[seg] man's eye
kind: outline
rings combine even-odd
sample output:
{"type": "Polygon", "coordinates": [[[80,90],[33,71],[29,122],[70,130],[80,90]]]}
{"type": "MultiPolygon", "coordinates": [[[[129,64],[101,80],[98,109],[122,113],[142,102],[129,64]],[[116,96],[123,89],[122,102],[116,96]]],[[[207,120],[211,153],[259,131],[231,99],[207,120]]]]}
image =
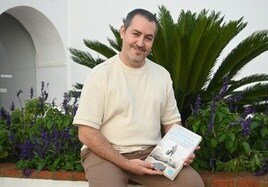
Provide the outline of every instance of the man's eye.
{"type": "Polygon", "coordinates": [[[148,41],[152,41],[153,39],[154,38],[148,37],[144,38],[148,41]]]}

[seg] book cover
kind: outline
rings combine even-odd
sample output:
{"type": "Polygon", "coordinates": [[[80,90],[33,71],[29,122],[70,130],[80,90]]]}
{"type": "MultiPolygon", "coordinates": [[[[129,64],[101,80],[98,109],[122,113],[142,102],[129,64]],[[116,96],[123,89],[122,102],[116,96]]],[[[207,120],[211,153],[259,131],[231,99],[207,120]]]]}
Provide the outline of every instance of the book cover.
{"type": "Polygon", "coordinates": [[[173,125],[170,129],[165,135],[159,143],[145,160],[153,164],[154,169],[161,171],[163,175],[172,180],[176,177],[179,172],[183,167],[184,160],[192,153],[193,153],[203,138],[199,135],[180,125],[173,125]]]}

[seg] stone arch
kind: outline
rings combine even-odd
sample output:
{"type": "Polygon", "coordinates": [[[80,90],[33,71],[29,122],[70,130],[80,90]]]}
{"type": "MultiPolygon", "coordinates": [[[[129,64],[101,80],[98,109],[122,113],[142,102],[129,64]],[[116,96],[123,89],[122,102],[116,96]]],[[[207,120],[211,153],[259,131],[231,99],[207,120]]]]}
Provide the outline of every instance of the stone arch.
{"type": "MultiPolygon", "coordinates": [[[[62,81],[56,80],[54,86],[55,88],[60,87],[64,87],[66,80],[66,74],[67,70],[66,65],[67,60],[66,59],[65,49],[59,33],[53,23],[41,12],[31,7],[25,6],[18,6],[9,9],[0,15],[2,22],[1,30],[6,30],[0,34],[0,56],[1,70],[0,68],[1,79],[0,86],[2,93],[0,93],[0,106],[8,107],[12,101],[17,101],[16,94],[17,90],[22,89],[25,93],[21,96],[22,100],[29,99],[30,95],[29,93],[30,87],[34,87],[35,93],[40,94],[40,81],[49,82],[53,79],[53,74],[55,75],[59,74],[65,76],[62,81]],[[1,67],[4,62],[6,70],[1,67]],[[11,28],[6,26],[11,23],[11,28]],[[7,69],[12,70],[13,71],[7,71],[7,69]],[[2,29],[3,27],[7,29],[2,29]]],[[[57,89],[53,89],[52,94],[58,91],[57,89]]]]}

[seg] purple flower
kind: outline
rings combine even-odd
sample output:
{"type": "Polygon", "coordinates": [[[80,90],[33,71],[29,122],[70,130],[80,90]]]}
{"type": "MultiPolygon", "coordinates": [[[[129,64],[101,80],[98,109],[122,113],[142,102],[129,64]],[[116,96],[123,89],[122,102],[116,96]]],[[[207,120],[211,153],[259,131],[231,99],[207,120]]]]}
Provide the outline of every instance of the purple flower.
{"type": "Polygon", "coordinates": [[[63,107],[64,110],[66,115],[67,115],[69,110],[67,109],[69,109],[68,102],[69,102],[71,98],[70,97],[67,93],[64,93],[63,107]]]}
{"type": "Polygon", "coordinates": [[[249,117],[245,119],[241,118],[240,121],[240,123],[243,135],[245,136],[249,136],[251,134],[251,130],[250,125],[252,121],[253,120],[249,117]]]}
{"type": "Polygon", "coordinates": [[[63,130],[63,134],[62,134],[64,139],[69,140],[70,138],[70,132],[69,134],[70,130],[70,127],[68,127],[63,130]]]}
{"type": "Polygon", "coordinates": [[[12,102],[10,106],[10,110],[13,111],[15,110],[15,105],[13,101],[12,102]]]}
{"type": "Polygon", "coordinates": [[[39,143],[37,142],[40,142],[37,137],[34,137],[33,141],[35,145],[35,151],[38,155],[40,158],[44,159],[45,157],[45,152],[47,152],[47,148],[44,146],[43,142],[39,143]]]}
{"type": "Polygon", "coordinates": [[[208,129],[211,131],[214,127],[215,120],[217,108],[217,101],[214,96],[211,103],[211,107],[210,118],[208,124],[208,129]]]}
{"type": "Polygon", "coordinates": [[[41,81],[41,92],[43,92],[45,85],[44,81],[41,81]]]}
{"type": "Polygon", "coordinates": [[[43,116],[44,112],[44,105],[45,105],[44,101],[42,97],[39,97],[40,107],[42,114],[43,116]]]}
{"type": "Polygon", "coordinates": [[[11,119],[9,113],[7,113],[6,120],[6,125],[9,130],[11,123],[11,119]]]}
{"type": "Polygon", "coordinates": [[[20,94],[24,92],[21,90],[20,89],[17,93],[17,97],[19,98],[20,94]]]}
{"type": "Polygon", "coordinates": [[[251,106],[246,106],[244,109],[243,115],[246,116],[251,115],[249,114],[254,114],[255,112],[254,108],[251,106]]]}
{"type": "Polygon", "coordinates": [[[20,148],[20,157],[22,160],[26,160],[32,158],[33,156],[33,152],[34,150],[33,145],[29,139],[26,139],[24,142],[24,143],[19,146],[20,148]]]}
{"type": "Polygon", "coordinates": [[[229,104],[229,108],[231,112],[232,110],[235,114],[237,112],[238,106],[235,104],[239,102],[238,101],[242,99],[242,97],[241,93],[238,94],[230,96],[225,99],[225,102],[229,104]]]}
{"type": "Polygon", "coordinates": [[[76,112],[78,108],[78,99],[80,96],[81,92],[75,91],[74,94],[74,102],[73,103],[72,114],[70,115],[75,116],[76,112]]]}
{"type": "Polygon", "coordinates": [[[66,142],[61,135],[61,133],[56,129],[54,129],[52,133],[52,142],[55,147],[57,151],[59,151],[61,147],[61,142],[59,141],[62,141],[66,143],[66,142]]]}
{"type": "Polygon", "coordinates": [[[30,92],[30,97],[32,100],[34,91],[33,87],[31,87],[30,92]]]}
{"type": "Polygon", "coordinates": [[[3,107],[1,107],[0,112],[0,119],[1,119],[5,120],[7,116],[7,113],[3,107]]]}
{"type": "Polygon", "coordinates": [[[52,102],[52,107],[55,107],[56,106],[55,101],[55,99],[53,99],[52,102]]]}
{"type": "Polygon", "coordinates": [[[40,134],[42,141],[45,143],[43,145],[44,149],[48,148],[50,143],[50,141],[49,132],[45,129],[41,129],[41,134],[40,132],[41,136],[40,134]]]}
{"type": "Polygon", "coordinates": [[[33,171],[30,169],[24,169],[23,172],[23,176],[28,177],[30,177],[33,171]]]}
{"type": "Polygon", "coordinates": [[[223,98],[226,93],[228,89],[228,85],[229,81],[227,77],[225,77],[223,81],[223,86],[219,93],[219,98],[223,98]]]}
{"type": "Polygon", "coordinates": [[[76,112],[77,112],[78,106],[76,105],[74,105],[72,110],[72,114],[70,115],[75,116],[76,112]]]}
{"type": "Polygon", "coordinates": [[[42,93],[42,97],[44,101],[46,101],[48,97],[48,93],[44,90],[42,93]]]}
{"type": "Polygon", "coordinates": [[[12,133],[10,133],[9,137],[9,141],[12,142],[14,141],[15,137],[16,136],[12,133]]]}
{"type": "MultiPolygon", "coordinates": [[[[41,83],[41,99],[42,97],[43,101],[46,101],[48,97],[48,94],[45,88],[45,84],[43,80],[41,83]]],[[[47,83],[46,88],[48,88],[49,83],[47,83]]]]}

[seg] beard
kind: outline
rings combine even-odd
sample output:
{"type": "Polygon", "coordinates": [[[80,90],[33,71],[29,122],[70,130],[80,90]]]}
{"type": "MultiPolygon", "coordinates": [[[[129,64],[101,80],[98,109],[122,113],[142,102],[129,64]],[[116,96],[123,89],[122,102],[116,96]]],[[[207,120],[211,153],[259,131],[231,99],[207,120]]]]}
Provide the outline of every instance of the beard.
{"type": "Polygon", "coordinates": [[[139,63],[144,62],[145,58],[147,57],[148,53],[144,47],[139,47],[136,45],[132,46],[131,47],[131,52],[128,56],[129,60],[130,60],[135,63],[139,63]]]}

